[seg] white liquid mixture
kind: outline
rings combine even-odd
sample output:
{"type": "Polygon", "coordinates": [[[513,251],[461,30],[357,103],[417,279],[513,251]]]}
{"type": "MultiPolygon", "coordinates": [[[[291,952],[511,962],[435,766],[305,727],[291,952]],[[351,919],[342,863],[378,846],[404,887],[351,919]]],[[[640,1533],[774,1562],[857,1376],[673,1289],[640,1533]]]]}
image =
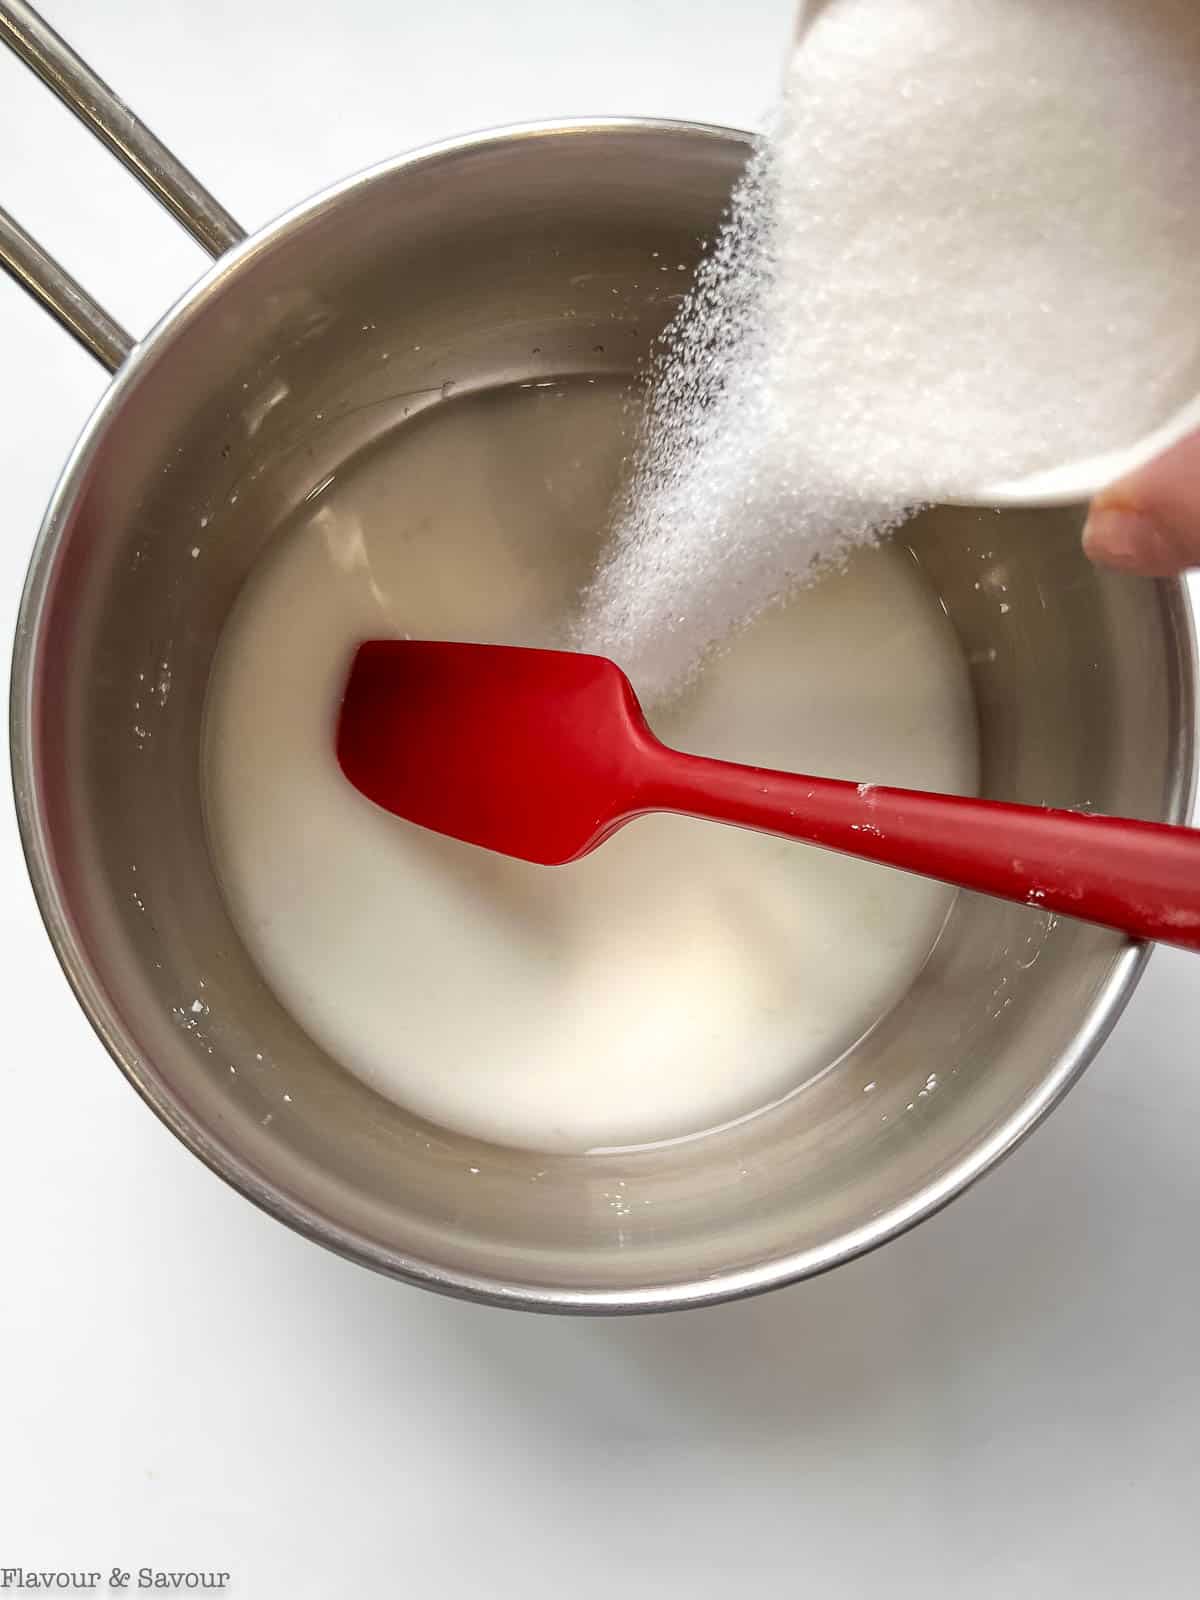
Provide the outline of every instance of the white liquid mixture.
{"type": "MultiPolygon", "coordinates": [[[[903,995],[936,939],[952,897],[942,886],[776,839],[677,817],[636,821],[584,862],[558,869],[521,864],[424,832],[375,808],[342,778],[332,744],[337,710],[353,650],[363,638],[403,635],[531,644],[554,641],[594,563],[623,448],[621,390],[613,381],[579,380],[560,386],[510,389],[444,404],[344,471],[271,546],[234,609],[213,673],[207,727],[208,811],[214,854],[235,922],[268,982],[315,1041],[378,1091],[436,1123],[506,1144],[574,1151],[663,1140],[705,1130],[774,1102],[821,1072],[903,995]]],[[[858,780],[970,792],[976,780],[975,726],[964,664],[952,628],[907,550],[874,550],[748,630],[653,727],[665,740],[698,753],[858,780]]]]}

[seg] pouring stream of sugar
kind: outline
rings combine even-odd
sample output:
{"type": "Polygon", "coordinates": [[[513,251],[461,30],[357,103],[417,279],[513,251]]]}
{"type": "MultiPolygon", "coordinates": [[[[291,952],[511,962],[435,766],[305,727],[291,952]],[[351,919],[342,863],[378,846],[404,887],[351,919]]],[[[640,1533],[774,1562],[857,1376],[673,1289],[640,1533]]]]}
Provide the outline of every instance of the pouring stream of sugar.
{"type": "Polygon", "coordinates": [[[880,540],[925,503],[1028,504],[1084,498],[1200,422],[1200,309],[1194,291],[1200,216],[1200,8],[1189,0],[824,0],[806,12],[779,105],[735,195],[729,219],[671,327],[648,389],[643,425],[610,543],[568,642],[619,661],[651,697],[672,695],[735,629],[860,546],[880,540]]]}
{"type": "Polygon", "coordinates": [[[345,776],[373,802],[408,821],[467,843],[549,867],[578,861],[639,815],[677,813],[787,837],[1050,911],[1200,951],[1200,830],[782,773],[670,750],[651,733],[626,674],[610,661],[576,653],[461,643],[375,640],[358,648],[337,725],[338,757],[345,776]]]}

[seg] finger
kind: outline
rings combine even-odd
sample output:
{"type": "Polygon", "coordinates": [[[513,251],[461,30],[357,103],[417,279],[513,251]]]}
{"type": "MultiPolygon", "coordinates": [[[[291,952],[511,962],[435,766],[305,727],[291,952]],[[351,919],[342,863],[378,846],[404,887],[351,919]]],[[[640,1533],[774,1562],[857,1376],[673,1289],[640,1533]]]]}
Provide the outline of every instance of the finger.
{"type": "Polygon", "coordinates": [[[1083,537],[1085,551],[1095,562],[1148,576],[1172,576],[1200,564],[1200,433],[1191,436],[1156,460],[1106,490],[1094,501],[1083,537]]]}

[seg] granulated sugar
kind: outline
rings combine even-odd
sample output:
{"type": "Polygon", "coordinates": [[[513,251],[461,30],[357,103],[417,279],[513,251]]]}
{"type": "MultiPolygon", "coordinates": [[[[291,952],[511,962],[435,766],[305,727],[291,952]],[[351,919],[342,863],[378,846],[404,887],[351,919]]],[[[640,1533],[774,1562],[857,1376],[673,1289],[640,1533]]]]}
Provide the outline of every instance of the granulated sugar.
{"type": "Polygon", "coordinates": [[[1186,0],[828,0],[791,60],[782,103],[735,199],[730,221],[668,336],[667,353],[651,387],[638,456],[607,559],[585,599],[574,643],[618,658],[650,696],[677,688],[727,633],[848,552],[892,530],[915,506],[1135,442],[1200,390],[1200,308],[1194,275],[1200,255],[1200,5],[1186,0]]]}

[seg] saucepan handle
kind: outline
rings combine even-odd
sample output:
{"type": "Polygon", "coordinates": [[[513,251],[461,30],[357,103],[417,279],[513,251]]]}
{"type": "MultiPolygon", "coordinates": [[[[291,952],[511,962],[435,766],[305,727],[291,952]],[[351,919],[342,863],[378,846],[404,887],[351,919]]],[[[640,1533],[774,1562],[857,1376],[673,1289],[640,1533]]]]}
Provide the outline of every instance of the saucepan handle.
{"type": "MultiPolygon", "coordinates": [[[[240,225],[25,0],[0,0],[0,38],[32,69],[213,257],[219,256],[246,237],[240,225]]],[[[132,337],[6,212],[0,209],[0,265],[110,371],[116,370],[134,344],[132,337]]]]}

